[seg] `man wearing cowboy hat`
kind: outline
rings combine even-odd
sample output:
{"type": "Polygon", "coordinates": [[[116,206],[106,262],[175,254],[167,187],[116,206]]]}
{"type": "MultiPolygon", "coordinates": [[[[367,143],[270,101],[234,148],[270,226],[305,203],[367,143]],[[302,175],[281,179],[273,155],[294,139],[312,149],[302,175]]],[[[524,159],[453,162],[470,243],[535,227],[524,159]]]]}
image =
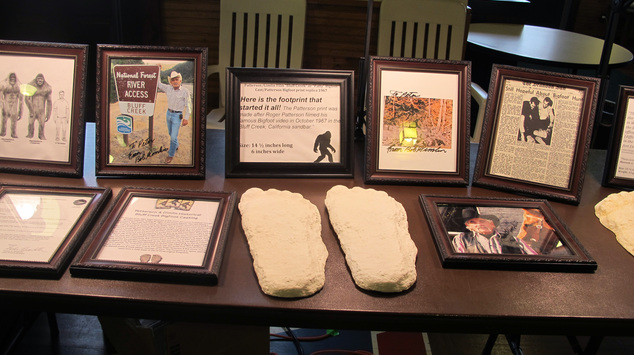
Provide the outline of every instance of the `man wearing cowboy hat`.
{"type": "Polygon", "coordinates": [[[169,85],[159,81],[158,85],[158,89],[167,94],[168,108],[166,114],[166,120],[168,131],[170,138],[170,146],[168,152],[168,156],[165,160],[166,164],[171,163],[178,148],[178,137],[180,126],[187,126],[191,112],[191,97],[188,89],[182,86],[182,77],[180,73],[173,70],[169,76],[169,85]]]}

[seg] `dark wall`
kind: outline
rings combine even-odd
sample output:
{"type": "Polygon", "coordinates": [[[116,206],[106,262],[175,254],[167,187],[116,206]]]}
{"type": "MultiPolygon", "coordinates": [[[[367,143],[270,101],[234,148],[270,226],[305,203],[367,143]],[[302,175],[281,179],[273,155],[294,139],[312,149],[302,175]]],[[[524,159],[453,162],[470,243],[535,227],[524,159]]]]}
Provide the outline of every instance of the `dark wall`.
{"type": "Polygon", "coordinates": [[[95,97],[96,44],[161,45],[160,11],[159,0],[102,0],[98,1],[78,0],[52,1],[43,0],[19,1],[4,1],[2,6],[3,14],[0,24],[0,39],[85,44],[89,45],[87,74],[86,121],[94,121],[95,97]]]}
{"type": "Polygon", "coordinates": [[[471,0],[470,0],[469,5],[472,10],[472,23],[493,22],[519,23],[557,28],[567,28],[569,25],[570,10],[578,0],[530,0],[530,2],[514,1],[471,0]]]}

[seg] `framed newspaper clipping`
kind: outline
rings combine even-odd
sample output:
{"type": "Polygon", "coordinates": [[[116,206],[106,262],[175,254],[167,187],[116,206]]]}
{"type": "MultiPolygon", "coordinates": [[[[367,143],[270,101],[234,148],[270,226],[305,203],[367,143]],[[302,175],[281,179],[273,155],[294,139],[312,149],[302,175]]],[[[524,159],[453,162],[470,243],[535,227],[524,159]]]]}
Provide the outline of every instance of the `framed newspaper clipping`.
{"type": "Polygon", "coordinates": [[[15,173],[75,177],[83,176],[84,150],[84,110],[86,90],[87,45],[37,42],[11,41],[0,40],[0,166],[0,170],[15,173]]]}
{"type": "Polygon", "coordinates": [[[606,161],[602,183],[605,186],[631,189],[634,188],[634,87],[626,86],[621,86],[618,101],[614,124],[611,134],[611,140],[606,161]]]}
{"type": "Polygon", "coordinates": [[[83,246],[70,268],[72,276],[142,280],[162,282],[192,283],[213,285],[217,283],[228,231],[236,205],[236,194],[232,192],[216,192],[167,190],[140,188],[123,188],[107,215],[91,234],[90,239],[83,246]]]}
{"type": "Polygon", "coordinates": [[[96,173],[99,176],[155,177],[203,179],[205,174],[206,90],[207,48],[101,45],[97,45],[96,173]]]}
{"type": "Polygon", "coordinates": [[[393,58],[371,57],[368,92],[368,110],[364,178],[366,183],[469,185],[469,126],[470,98],[468,90],[470,83],[471,66],[469,62],[407,58],[393,58]]]}
{"type": "Polygon", "coordinates": [[[597,101],[599,79],[595,78],[500,65],[493,66],[484,123],[473,178],[473,185],[510,191],[516,193],[533,195],[578,205],[581,195],[597,101]]]}

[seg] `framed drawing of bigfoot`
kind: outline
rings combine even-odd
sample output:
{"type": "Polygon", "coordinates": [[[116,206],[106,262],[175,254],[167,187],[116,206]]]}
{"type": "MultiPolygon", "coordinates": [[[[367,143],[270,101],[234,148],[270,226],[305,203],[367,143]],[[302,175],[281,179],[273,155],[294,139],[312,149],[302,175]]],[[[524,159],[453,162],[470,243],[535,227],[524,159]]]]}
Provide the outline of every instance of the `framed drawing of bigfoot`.
{"type": "Polygon", "coordinates": [[[492,72],[484,121],[473,178],[474,185],[527,194],[574,204],[579,204],[597,103],[600,79],[575,75],[508,66],[494,65],[492,72]]]}
{"type": "Polygon", "coordinates": [[[1,109],[0,126],[0,171],[30,174],[78,177],[83,176],[84,128],[84,102],[85,94],[87,45],[35,42],[13,41],[0,41],[0,103],[1,109]]]}
{"type": "Polygon", "coordinates": [[[97,45],[97,63],[96,176],[160,177],[169,178],[205,178],[205,131],[207,48],[163,47],[97,45]]]}
{"type": "Polygon", "coordinates": [[[364,178],[367,183],[384,184],[426,184],[467,185],[469,160],[469,102],[467,98],[470,81],[470,66],[468,62],[406,58],[392,58],[370,57],[366,131],[366,148],[364,178]]]}

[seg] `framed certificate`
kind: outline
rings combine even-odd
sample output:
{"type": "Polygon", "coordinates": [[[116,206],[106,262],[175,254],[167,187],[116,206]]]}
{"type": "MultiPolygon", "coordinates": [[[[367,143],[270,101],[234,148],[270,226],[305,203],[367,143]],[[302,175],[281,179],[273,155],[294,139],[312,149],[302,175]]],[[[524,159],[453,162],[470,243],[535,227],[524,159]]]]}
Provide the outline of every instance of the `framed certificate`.
{"type": "Polygon", "coordinates": [[[366,151],[364,178],[367,183],[468,185],[469,181],[469,119],[468,88],[470,84],[470,63],[466,62],[404,58],[392,58],[370,57],[370,81],[368,89],[368,109],[366,151]]]}
{"type": "Polygon", "coordinates": [[[353,120],[351,107],[353,91],[352,71],[309,70],[262,68],[228,68],[227,92],[226,155],[226,177],[269,177],[274,176],[297,177],[353,177],[353,120]]]}
{"type": "Polygon", "coordinates": [[[33,186],[0,185],[0,217],[2,228],[0,235],[0,274],[15,277],[59,278],[64,271],[83,240],[91,228],[103,206],[112,193],[109,188],[80,188],[33,186]]]}
{"type": "Polygon", "coordinates": [[[84,150],[84,111],[86,83],[86,67],[87,45],[36,42],[6,41],[0,40],[0,123],[0,170],[14,173],[78,177],[83,176],[84,150]]]}
{"type": "Polygon", "coordinates": [[[90,241],[86,243],[71,266],[71,275],[76,276],[212,284],[217,284],[228,229],[235,209],[236,199],[235,193],[223,192],[160,190],[136,188],[124,188],[120,192],[114,205],[101,225],[92,232],[90,241]]]}
{"type": "Polygon", "coordinates": [[[599,79],[574,75],[500,65],[493,65],[485,116],[473,178],[474,185],[527,194],[574,204],[580,202],[599,88],[599,79]]]}
{"type": "Polygon", "coordinates": [[[97,45],[97,58],[96,176],[158,177],[203,179],[205,174],[206,87],[205,82],[207,66],[207,48],[154,47],[97,45]]]}

